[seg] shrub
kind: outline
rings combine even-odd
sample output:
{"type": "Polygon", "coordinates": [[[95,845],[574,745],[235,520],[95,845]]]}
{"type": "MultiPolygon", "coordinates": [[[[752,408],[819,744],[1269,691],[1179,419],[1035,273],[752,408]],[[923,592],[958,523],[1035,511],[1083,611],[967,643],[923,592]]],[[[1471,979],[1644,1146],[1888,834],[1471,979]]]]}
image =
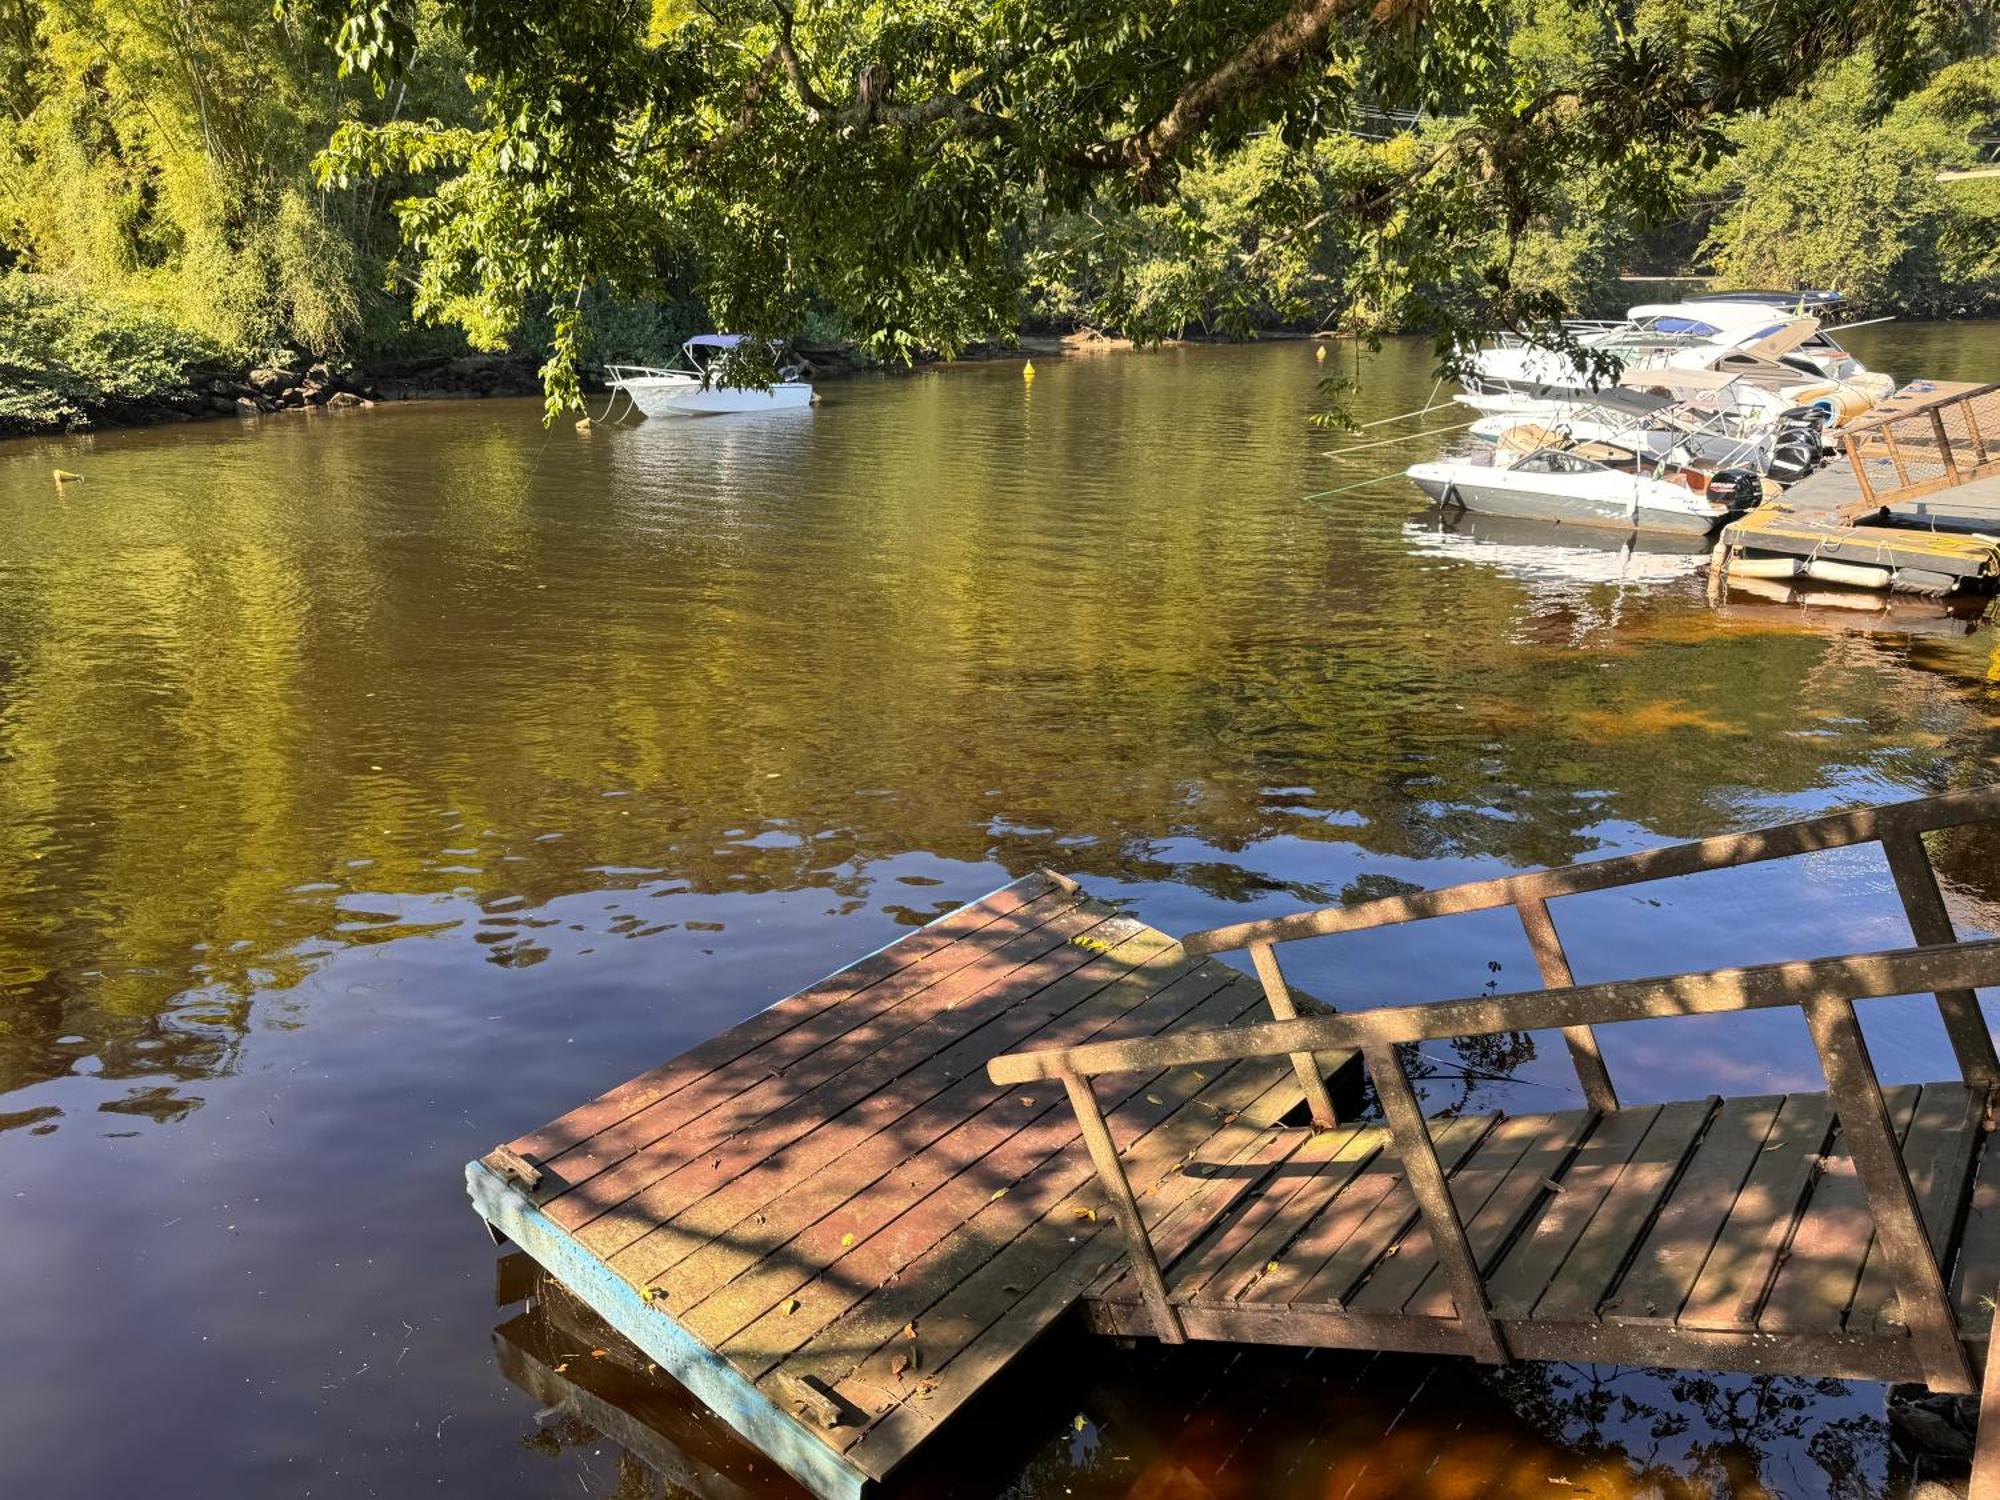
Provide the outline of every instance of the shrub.
{"type": "Polygon", "coordinates": [[[59,288],[39,277],[0,273],[0,433],[15,434],[86,428],[100,418],[129,420],[186,395],[193,370],[217,358],[216,350],[182,328],[59,288]]]}

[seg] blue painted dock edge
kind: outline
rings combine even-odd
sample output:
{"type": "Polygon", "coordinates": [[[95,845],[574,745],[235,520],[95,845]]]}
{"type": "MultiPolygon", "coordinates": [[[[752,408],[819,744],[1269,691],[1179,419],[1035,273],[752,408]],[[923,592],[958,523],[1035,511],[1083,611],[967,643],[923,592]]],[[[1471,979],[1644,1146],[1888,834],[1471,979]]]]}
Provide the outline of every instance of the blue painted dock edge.
{"type": "Polygon", "coordinates": [[[669,1315],[648,1305],[634,1288],[544,1214],[519,1191],[478,1160],[466,1166],[466,1188],[474,1208],[486,1223],[547,1270],[756,1448],[784,1468],[822,1500],[859,1500],[869,1480],[791,1415],[778,1407],[725,1361],[681,1328],[669,1315]]]}

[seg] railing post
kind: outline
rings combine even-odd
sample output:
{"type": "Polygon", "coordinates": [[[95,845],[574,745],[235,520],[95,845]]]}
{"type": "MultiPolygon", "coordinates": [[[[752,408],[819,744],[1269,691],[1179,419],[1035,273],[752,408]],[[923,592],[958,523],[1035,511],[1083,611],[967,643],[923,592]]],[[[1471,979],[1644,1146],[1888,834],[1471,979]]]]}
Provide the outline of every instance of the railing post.
{"type": "MultiPolygon", "coordinates": [[[[1273,945],[1269,942],[1252,942],[1248,948],[1257,974],[1263,986],[1274,1020],[1284,1021],[1297,1018],[1298,1010],[1280,968],[1273,945]]],[[[1315,1125],[1323,1129],[1333,1127],[1338,1121],[1326,1082],[1310,1052],[1291,1054],[1291,1060],[1315,1125]]]]}
{"type": "Polygon", "coordinates": [[[1896,1136],[1851,998],[1824,990],[1803,1001],[1803,1009],[1827,1079],[1830,1096],[1859,1179],[1866,1191],[1877,1240],[1890,1268],[1902,1316],[1931,1389],[1941,1393],[1969,1393],[1975,1388],[1942,1273],[1930,1244],[1896,1136]]]}
{"type": "MultiPolygon", "coordinates": [[[[1958,940],[1920,833],[1907,829],[1884,834],[1880,840],[1916,941],[1927,946],[1953,943],[1958,940]]],[[[1974,991],[1967,989],[1939,991],[1935,997],[1964,1080],[1977,1087],[2000,1083],[2000,1061],[1974,991]]]]}
{"type": "Polygon", "coordinates": [[[1125,1237],[1133,1271],[1153,1319],[1157,1337],[1164,1343],[1176,1344],[1186,1342],[1185,1332],[1171,1303],[1138,1205],[1090,1081],[1065,1065],[1058,1070],[1076,1115],[1087,1147],[1125,1237]]]}
{"type": "Polygon", "coordinates": [[[1408,1183],[1422,1213],[1434,1252],[1444,1271],[1471,1355],[1488,1363],[1506,1363],[1510,1356],[1503,1334],[1491,1310],[1482,1279],[1418,1101],[1394,1043],[1368,1043],[1362,1049],[1408,1183]]]}
{"type": "MultiPolygon", "coordinates": [[[[1545,988],[1573,988],[1574,977],[1545,899],[1537,897],[1523,897],[1516,906],[1538,965],[1545,988]]],[[[1562,1029],[1586,1102],[1593,1109],[1608,1113],[1619,1106],[1594,1030],[1586,1024],[1562,1029]]]]}

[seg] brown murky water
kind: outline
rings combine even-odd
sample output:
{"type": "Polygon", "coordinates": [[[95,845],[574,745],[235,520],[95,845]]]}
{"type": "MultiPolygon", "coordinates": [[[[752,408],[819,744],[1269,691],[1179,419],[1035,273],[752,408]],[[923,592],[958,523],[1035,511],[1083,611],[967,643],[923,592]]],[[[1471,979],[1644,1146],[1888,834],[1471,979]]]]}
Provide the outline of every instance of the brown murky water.
{"type": "MultiPolygon", "coordinates": [[[[1035,863],[1065,868],[1177,931],[1405,881],[1433,885],[1990,778],[2000,762],[2000,657],[1989,629],[1930,607],[1738,595],[1712,608],[1693,554],[1626,551],[1521,527],[1441,528],[1395,480],[1305,502],[1411,460],[1438,439],[1328,460],[1348,440],[1304,425],[1320,370],[1304,345],[1044,361],[1032,386],[1009,364],[839,385],[797,417],[543,433],[528,402],[433,406],[0,447],[0,1412],[0,1494],[642,1496],[670,1485],[615,1442],[696,1421],[609,1356],[552,1388],[521,1379],[521,1340],[558,1355],[577,1341],[553,1305],[495,1307],[493,1258],[459,1192],[462,1162],[1035,863]]],[[[1496,1377],[1423,1361],[1060,1345],[1013,1374],[907,1486],[909,1494],[1284,1497],[1896,1493],[1877,1389],[1552,1367],[1496,1377]]],[[[1640,920],[1617,893],[1564,908],[1576,968],[1585,979],[1905,940],[1884,870],[1840,852],[1678,889],[1640,920]]],[[[1795,1016],[1761,1015],[1618,1027],[1605,1044],[1622,1092],[1634,1101],[1809,1084],[1816,1066],[1795,1016]]],[[[1299,950],[1299,981],[1349,1006],[1531,984],[1518,934],[1470,919],[1454,945],[1390,932],[1299,950]]],[[[1433,1095],[1546,1108],[1574,1097],[1559,1046],[1437,1053],[1433,1095]]],[[[2000,368],[2000,328],[1892,326],[1854,336],[1865,359],[1903,373],[1985,378],[2000,368]]],[[[1934,1016],[1912,1007],[1870,1023],[1884,1078],[1919,1078],[1949,1058],[1934,1016]]],[[[1418,407],[1433,383],[1421,346],[1397,344],[1364,365],[1363,418],[1418,407]]],[[[1941,864],[1967,921],[2000,929],[2000,876],[1987,849],[1948,846],[1941,864]]],[[[727,1482],[762,1493],[742,1454],[719,1450],[727,1482]]]]}

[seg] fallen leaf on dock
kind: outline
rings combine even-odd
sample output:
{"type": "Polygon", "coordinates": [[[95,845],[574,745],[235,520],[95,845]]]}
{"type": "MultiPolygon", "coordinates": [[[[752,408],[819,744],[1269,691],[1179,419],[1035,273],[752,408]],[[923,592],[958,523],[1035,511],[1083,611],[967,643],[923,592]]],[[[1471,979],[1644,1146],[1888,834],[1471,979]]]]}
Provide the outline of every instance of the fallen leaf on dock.
{"type": "Polygon", "coordinates": [[[908,1355],[898,1355],[891,1363],[891,1372],[892,1376],[899,1379],[906,1378],[911,1363],[908,1355]]]}
{"type": "Polygon", "coordinates": [[[1095,1221],[1097,1217],[1096,1210],[1086,1207],[1079,1207],[1074,1212],[1074,1217],[1079,1220],[1095,1221]]]}
{"type": "Polygon", "coordinates": [[[1148,1103],[1158,1106],[1163,1105],[1165,1101],[1160,1096],[1153,1094],[1149,1094],[1145,1096],[1148,1103]]]}
{"type": "Polygon", "coordinates": [[[595,1348],[590,1351],[590,1356],[595,1359],[601,1359],[607,1357],[609,1352],[607,1349],[599,1348],[595,1348]]]}
{"type": "Polygon", "coordinates": [[[1031,1096],[1020,1096],[1019,1102],[1025,1107],[1034,1107],[1035,1101],[1031,1096]]]}
{"type": "Polygon", "coordinates": [[[794,1297],[788,1301],[785,1310],[787,1317],[796,1313],[802,1308],[802,1303],[799,1298],[794,1297]]]}
{"type": "Polygon", "coordinates": [[[1006,1196],[1008,1189],[1003,1187],[994,1191],[990,1197],[989,1202],[996,1201],[1002,1197],[1006,1196]]]}
{"type": "Polygon", "coordinates": [[[852,1246],[855,1242],[855,1237],[853,1233],[849,1232],[842,1236],[840,1243],[843,1248],[852,1246]]]}

